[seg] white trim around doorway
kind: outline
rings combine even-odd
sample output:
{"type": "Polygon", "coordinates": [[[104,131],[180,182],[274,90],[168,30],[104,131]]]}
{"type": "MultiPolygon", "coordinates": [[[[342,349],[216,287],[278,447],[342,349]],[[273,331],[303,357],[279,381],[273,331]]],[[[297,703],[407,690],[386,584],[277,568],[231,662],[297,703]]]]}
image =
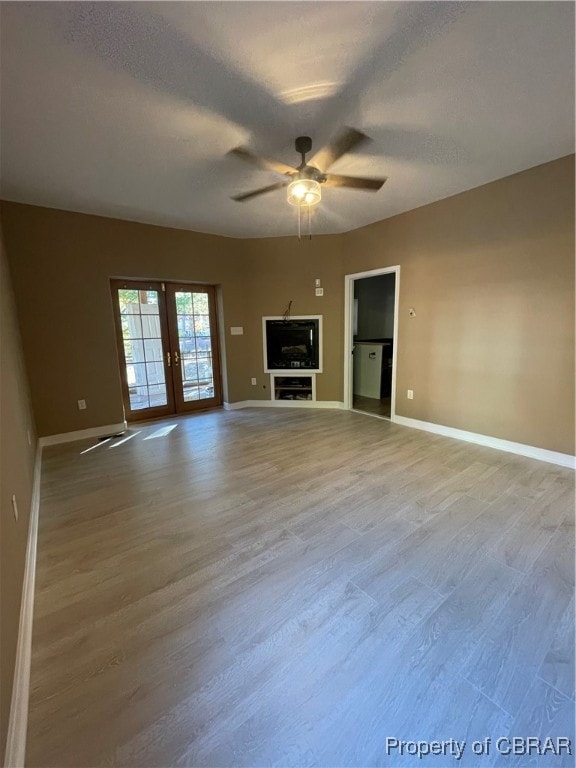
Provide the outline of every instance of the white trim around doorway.
{"type": "Polygon", "coordinates": [[[395,293],[392,372],[391,399],[391,411],[390,420],[395,420],[397,357],[398,323],[399,311],[400,266],[396,266],[381,268],[363,272],[345,275],[345,300],[344,357],[344,408],[351,411],[353,404],[353,372],[352,359],[354,311],[354,281],[360,279],[395,273],[395,293]]]}

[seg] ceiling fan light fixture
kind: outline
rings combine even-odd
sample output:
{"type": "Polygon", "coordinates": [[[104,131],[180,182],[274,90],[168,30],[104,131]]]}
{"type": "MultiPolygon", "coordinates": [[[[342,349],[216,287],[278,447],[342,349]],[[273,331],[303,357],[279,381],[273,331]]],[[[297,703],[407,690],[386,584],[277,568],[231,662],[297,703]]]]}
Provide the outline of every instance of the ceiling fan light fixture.
{"type": "Polygon", "coordinates": [[[296,179],[289,184],[287,190],[287,199],[288,203],[294,206],[311,206],[317,204],[321,199],[321,187],[319,182],[313,179],[296,179]]]}

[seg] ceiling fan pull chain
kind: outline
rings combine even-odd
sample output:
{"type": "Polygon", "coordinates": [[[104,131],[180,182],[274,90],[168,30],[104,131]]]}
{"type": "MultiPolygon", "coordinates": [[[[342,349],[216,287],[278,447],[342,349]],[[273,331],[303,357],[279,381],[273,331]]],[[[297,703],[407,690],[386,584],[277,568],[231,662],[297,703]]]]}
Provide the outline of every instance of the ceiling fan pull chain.
{"type": "Polygon", "coordinates": [[[301,206],[299,205],[297,206],[298,216],[298,238],[300,241],[301,237],[301,206]]]}
{"type": "Polygon", "coordinates": [[[309,240],[313,239],[312,238],[311,231],[311,207],[312,206],[308,205],[308,230],[309,240]]]}

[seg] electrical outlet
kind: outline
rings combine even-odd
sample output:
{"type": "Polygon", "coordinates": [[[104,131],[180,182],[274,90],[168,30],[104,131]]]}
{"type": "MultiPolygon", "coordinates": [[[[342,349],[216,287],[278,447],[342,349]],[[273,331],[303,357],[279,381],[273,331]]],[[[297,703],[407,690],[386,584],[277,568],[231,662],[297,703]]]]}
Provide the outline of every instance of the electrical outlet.
{"type": "Polygon", "coordinates": [[[407,399],[414,399],[414,394],[413,390],[409,389],[407,391],[407,399]]]}
{"type": "Polygon", "coordinates": [[[256,384],[257,386],[257,379],[254,377],[252,377],[251,380],[251,385],[255,386],[256,384]]]}
{"type": "Polygon", "coordinates": [[[81,410],[85,410],[87,406],[86,407],[86,402],[84,399],[80,399],[76,402],[78,402],[78,409],[81,410]]]}
{"type": "Polygon", "coordinates": [[[319,287],[315,288],[315,294],[318,298],[319,297],[324,295],[324,289],[319,287]]]}
{"type": "Polygon", "coordinates": [[[14,493],[12,496],[12,504],[15,521],[18,521],[18,509],[16,496],[14,493]]]}

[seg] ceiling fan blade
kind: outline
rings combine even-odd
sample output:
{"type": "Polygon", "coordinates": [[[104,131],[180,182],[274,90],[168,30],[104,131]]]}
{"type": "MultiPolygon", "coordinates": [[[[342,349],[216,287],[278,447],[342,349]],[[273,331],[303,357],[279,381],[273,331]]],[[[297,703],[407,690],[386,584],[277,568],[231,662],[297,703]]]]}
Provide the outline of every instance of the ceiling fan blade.
{"type": "Polygon", "coordinates": [[[386,178],[382,179],[375,179],[355,177],[346,176],[334,174],[327,174],[326,181],[322,186],[333,187],[344,187],[374,191],[379,190],[387,180],[386,178]]]}
{"type": "Polygon", "coordinates": [[[284,182],[278,182],[274,184],[249,192],[240,194],[232,197],[231,199],[235,201],[242,202],[265,193],[279,189],[287,186],[290,182],[288,180],[284,182]]]}
{"type": "Polygon", "coordinates": [[[233,149],[228,153],[259,167],[264,169],[273,171],[282,175],[298,173],[297,169],[293,167],[277,161],[260,156],[255,155],[248,150],[242,147],[238,147],[233,149]]]}
{"type": "Polygon", "coordinates": [[[339,158],[346,153],[357,147],[361,144],[369,142],[370,138],[361,132],[353,128],[347,127],[336,137],[324,147],[317,152],[307,163],[313,166],[324,172],[339,158]]]}

